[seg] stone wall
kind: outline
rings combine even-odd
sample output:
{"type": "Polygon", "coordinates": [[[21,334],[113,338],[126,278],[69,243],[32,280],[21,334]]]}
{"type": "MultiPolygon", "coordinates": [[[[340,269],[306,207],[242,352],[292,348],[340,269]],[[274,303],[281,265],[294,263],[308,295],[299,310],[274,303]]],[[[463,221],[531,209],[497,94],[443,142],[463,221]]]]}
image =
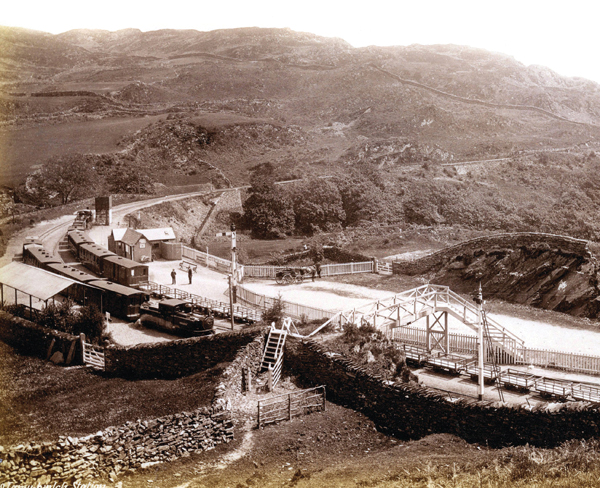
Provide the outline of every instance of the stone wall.
{"type": "Polygon", "coordinates": [[[34,486],[56,483],[95,482],[109,480],[114,482],[120,474],[132,473],[141,468],[157,463],[170,461],[212,448],[216,445],[233,439],[233,428],[230,411],[214,406],[200,409],[193,412],[185,412],[150,420],[139,420],[117,427],[109,427],[93,435],[80,438],[60,437],[58,441],[21,445],[7,449],[0,447],[0,483],[9,482],[34,486]]]}
{"type": "Polygon", "coordinates": [[[568,237],[541,233],[504,233],[476,238],[466,241],[454,246],[448,247],[412,261],[397,261],[393,263],[393,274],[417,275],[425,273],[446,263],[458,255],[471,252],[478,249],[511,248],[544,246],[550,249],[556,248],[565,253],[570,253],[582,256],[589,256],[588,241],[568,237]]]}
{"type": "Polygon", "coordinates": [[[4,311],[0,311],[0,340],[20,351],[28,355],[45,359],[50,355],[47,353],[61,352],[64,359],[67,359],[69,351],[74,343],[73,358],[71,364],[81,364],[81,349],[79,343],[79,337],[56,330],[49,329],[19,317],[16,317],[4,311]],[[50,346],[54,339],[54,344],[50,352],[50,346]]]}
{"type": "Polygon", "coordinates": [[[553,447],[569,439],[594,437],[600,435],[600,405],[586,402],[571,402],[563,404],[544,404],[531,408],[526,405],[508,405],[497,402],[480,402],[473,399],[450,400],[448,396],[415,383],[405,384],[388,384],[380,377],[370,375],[362,368],[343,357],[330,357],[320,345],[311,341],[303,342],[291,339],[286,344],[284,364],[290,374],[297,375],[308,385],[326,385],[328,399],[361,412],[373,420],[380,430],[394,436],[407,439],[418,438],[435,433],[448,433],[459,436],[470,442],[475,442],[496,447],[529,443],[536,446],[553,447]]]}
{"type": "Polygon", "coordinates": [[[260,327],[249,327],[244,330],[158,343],[142,344],[134,346],[121,346],[111,345],[105,348],[105,371],[111,375],[129,378],[173,378],[189,375],[209,368],[219,363],[232,361],[240,349],[249,343],[257,336],[264,333],[264,329],[260,327]]]}

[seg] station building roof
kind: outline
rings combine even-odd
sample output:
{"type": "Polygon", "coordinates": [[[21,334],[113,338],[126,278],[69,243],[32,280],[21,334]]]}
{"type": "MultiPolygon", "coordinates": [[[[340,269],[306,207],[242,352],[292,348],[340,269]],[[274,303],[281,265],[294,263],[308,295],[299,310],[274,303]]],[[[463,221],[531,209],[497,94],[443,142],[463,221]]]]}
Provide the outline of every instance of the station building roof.
{"type": "Polygon", "coordinates": [[[44,301],[48,300],[74,284],[85,285],[74,280],[19,262],[12,262],[0,269],[0,283],[44,301]]]}

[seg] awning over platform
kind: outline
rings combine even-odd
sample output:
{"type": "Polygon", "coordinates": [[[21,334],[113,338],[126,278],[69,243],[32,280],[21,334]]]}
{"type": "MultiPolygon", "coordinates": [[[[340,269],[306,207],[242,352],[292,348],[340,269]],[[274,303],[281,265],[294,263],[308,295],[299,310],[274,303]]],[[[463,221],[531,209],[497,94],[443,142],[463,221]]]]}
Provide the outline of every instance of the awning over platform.
{"type": "Polygon", "coordinates": [[[20,262],[12,262],[0,269],[0,284],[7,286],[30,295],[43,301],[46,301],[74,284],[83,284],[76,281],[43,270],[39,268],[27,265],[20,262]]]}

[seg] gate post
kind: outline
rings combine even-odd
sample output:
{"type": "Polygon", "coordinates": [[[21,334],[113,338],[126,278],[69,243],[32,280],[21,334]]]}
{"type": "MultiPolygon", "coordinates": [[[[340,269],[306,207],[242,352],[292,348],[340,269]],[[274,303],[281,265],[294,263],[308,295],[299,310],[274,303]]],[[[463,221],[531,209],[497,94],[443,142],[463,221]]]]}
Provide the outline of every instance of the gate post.
{"type": "Polygon", "coordinates": [[[81,358],[82,364],[86,365],[85,364],[85,335],[84,333],[80,333],[79,340],[81,348],[81,358]]]}

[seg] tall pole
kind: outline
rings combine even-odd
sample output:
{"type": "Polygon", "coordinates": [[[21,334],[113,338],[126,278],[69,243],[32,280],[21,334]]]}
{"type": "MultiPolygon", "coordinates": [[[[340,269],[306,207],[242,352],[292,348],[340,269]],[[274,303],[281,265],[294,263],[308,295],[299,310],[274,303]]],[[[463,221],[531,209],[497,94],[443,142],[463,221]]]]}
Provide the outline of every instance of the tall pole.
{"type": "Polygon", "coordinates": [[[230,314],[231,330],[234,330],[234,321],[233,296],[232,275],[228,275],[229,287],[230,308],[230,314]]]}
{"type": "Polygon", "coordinates": [[[234,330],[234,291],[237,285],[236,278],[236,231],[235,224],[231,223],[231,274],[229,278],[230,304],[231,325],[231,329],[234,330]]]}
{"type": "Polygon", "coordinates": [[[480,281],[478,293],[475,298],[475,301],[477,305],[478,338],[478,397],[479,401],[483,401],[484,391],[484,354],[483,337],[484,339],[483,331],[482,308],[483,299],[482,294],[481,282],[480,281]]]}

